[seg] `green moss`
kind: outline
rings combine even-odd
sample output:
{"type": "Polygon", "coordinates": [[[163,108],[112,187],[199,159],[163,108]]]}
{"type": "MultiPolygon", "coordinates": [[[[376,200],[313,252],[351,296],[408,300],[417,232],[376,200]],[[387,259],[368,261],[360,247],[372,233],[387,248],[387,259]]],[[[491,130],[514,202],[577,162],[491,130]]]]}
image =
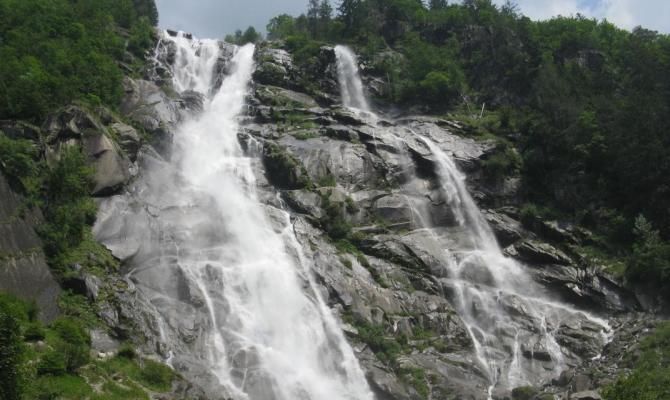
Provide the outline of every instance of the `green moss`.
{"type": "Polygon", "coordinates": [[[518,387],[513,389],[511,394],[513,400],[532,400],[538,392],[534,387],[530,386],[524,386],[522,387],[518,387]]]}
{"type": "Polygon", "coordinates": [[[320,136],[313,131],[297,131],[299,132],[295,132],[291,133],[293,137],[294,137],[299,140],[306,140],[319,137],[320,136]]]}

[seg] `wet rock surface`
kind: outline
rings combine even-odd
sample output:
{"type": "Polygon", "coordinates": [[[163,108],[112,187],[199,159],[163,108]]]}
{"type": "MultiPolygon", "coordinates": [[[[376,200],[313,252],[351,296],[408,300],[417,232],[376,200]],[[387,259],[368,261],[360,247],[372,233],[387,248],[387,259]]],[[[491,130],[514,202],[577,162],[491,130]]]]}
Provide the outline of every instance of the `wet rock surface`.
{"type": "MultiPolygon", "coordinates": [[[[259,195],[271,215],[280,208],[290,213],[290,225],[278,220],[276,230],[291,229],[310,263],[318,288],[351,342],[372,389],[379,399],[421,399],[426,387],[431,399],[486,399],[491,377],[474,354],[471,334],[454,308],[453,283],[444,271],[444,249],[430,245],[429,235],[439,235],[440,242],[456,248],[467,241],[437,184],[436,158],[420,137],[428,137],[455,160],[475,196],[506,255],[523,263],[532,276],[552,296],[587,310],[602,312],[630,312],[638,307],[632,295],[617,281],[601,271],[584,267],[567,247],[583,240],[575,228],[555,221],[538,223],[532,232],[520,224],[513,181],[502,190],[493,190],[481,177],[481,164],[495,145],[463,137],[459,122],[424,116],[409,116],[391,121],[377,120],[342,109],[339,105],[332,50],[324,47],[310,71],[297,64],[286,50],[263,47],[256,51],[257,66],[248,102],[248,112],[240,118],[240,139],[257,172],[259,195]],[[349,231],[355,251],[328,235],[334,221],[349,231]],[[316,87],[308,87],[304,82],[317,73],[326,78],[316,87]],[[368,332],[373,331],[382,339],[373,342],[368,332]]],[[[219,390],[215,375],[206,370],[201,340],[210,322],[203,308],[203,297],[176,265],[160,266],[162,275],[153,287],[139,276],[155,268],[150,242],[161,240],[161,216],[183,213],[189,217],[215,221],[217,216],[182,207],[168,188],[157,198],[144,198],[145,187],[131,182],[120,195],[104,199],[102,209],[127,216],[122,221],[100,215],[95,234],[125,266],[143,264],[147,271],[135,271],[126,277],[100,283],[101,290],[115,294],[102,302],[100,314],[118,338],[140,337],[145,349],[166,359],[177,354],[174,367],[211,396],[219,390]],[[128,225],[147,227],[130,235],[125,230],[128,225]],[[167,287],[175,296],[162,296],[159,292],[167,287]],[[177,334],[165,337],[165,326],[177,334]]],[[[622,355],[625,340],[638,340],[644,314],[637,319],[612,323],[613,340],[602,349],[602,329],[585,318],[568,319],[549,327],[564,351],[566,374],[552,382],[548,377],[559,366],[547,349],[551,344],[529,338],[519,348],[520,357],[535,365],[537,393],[534,398],[586,399],[620,371],[615,360],[622,355]]],[[[119,146],[137,160],[140,176],[146,172],[170,174],[166,161],[172,133],[184,116],[203,106],[196,96],[169,97],[156,82],[127,79],[122,113],[154,137],[153,147],[139,148],[132,132],[124,126],[112,126],[122,139],[119,146]]],[[[500,305],[523,321],[532,317],[513,296],[501,296],[500,305]]],[[[501,340],[513,344],[514,332],[501,332],[501,340]]],[[[225,232],[213,230],[207,240],[224,236],[225,232]]],[[[223,59],[217,68],[224,74],[228,66],[223,59]]],[[[492,277],[477,277],[485,287],[492,277]]],[[[509,389],[494,398],[514,396],[509,389]]]]}

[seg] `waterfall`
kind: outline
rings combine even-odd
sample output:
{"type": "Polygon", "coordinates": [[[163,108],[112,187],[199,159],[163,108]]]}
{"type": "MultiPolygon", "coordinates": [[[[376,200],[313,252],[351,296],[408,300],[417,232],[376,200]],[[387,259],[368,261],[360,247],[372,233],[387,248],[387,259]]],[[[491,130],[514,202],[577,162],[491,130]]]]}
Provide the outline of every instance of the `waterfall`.
{"type": "Polygon", "coordinates": [[[161,40],[176,49],[172,71],[175,90],[200,92],[205,98],[204,111],[187,119],[176,129],[170,160],[147,154],[139,181],[134,186],[135,198],[120,206],[122,199],[105,205],[96,231],[115,231],[118,243],[133,250],[127,262],[132,268],[129,277],[154,308],[162,347],[167,347],[171,365],[197,381],[204,374],[211,374],[225,396],[238,400],[372,400],[373,396],[355,356],[337,322],[324,302],[312,277],[309,261],[305,259],[294,236],[288,213],[259,200],[255,172],[260,160],[243,151],[238,139],[238,117],[243,111],[254,66],[254,46],[247,45],[236,49],[220,88],[212,91],[221,44],[213,40],[191,40],[181,35],[172,38],[166,33],[161,40]]]}
{"type": "MultiPolygon", "coordinates": [[[[606,339],[607,324],[604,320],[556,301],[538,284],[533,280],[523,265],[504,255],[491,229],[467,189],[465,177],[458,169],[451,156],[435,142],[406,128],[414,139],[419,141],[432,153],[439,187],[455,220],[453,227],[435,227],[426,223],[432,219],[419,210],[412,210],[412,214],[417,214],[420,228],[430,230],[429,240],[435,241],[445,251],[441,260],[446,278],[440,281],[467,328],[473,342],[475,360],[487,375],[490,383],[489,399],[495,389],[508,390],[519,386],[540,384],[558,376],[566,366],[566,355],[555,337],[556,330],[567,325],[585,327],[602,332],[603,344],[606,339]],[[456,236],[459,240],[447,240],[456,236]]],[[[337,56],[342,100],[345,107],[370,112],[353,52],[343,45],[335,48],[337,56]]],[[[390,128],[375,126],[376,130],[386,133],[390,142],[403,142],[390,128]]],[[[411,182],[404,185],[407,191],[417,191],[411,182]]]]}
{"type": "Polygon", "coordinates": [[[365,96],[363,84],[360,77],[357,59],[356,55],[348,48],[344,46],[338,45],[335,49],[337,64],[338,77],[343,105],[348,108],[365,112],[370,112],[370,108],[368,102],[367,97],[365,96]],[[356,79],[351,79],[351,77],[359,77],[356,79]]]}

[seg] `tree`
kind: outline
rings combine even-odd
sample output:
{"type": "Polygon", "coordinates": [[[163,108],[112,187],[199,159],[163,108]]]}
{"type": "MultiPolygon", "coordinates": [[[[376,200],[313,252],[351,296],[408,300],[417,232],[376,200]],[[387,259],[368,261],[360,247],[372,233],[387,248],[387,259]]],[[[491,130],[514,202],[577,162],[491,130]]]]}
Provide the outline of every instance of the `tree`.
{"type": "Polygon", "coordinates": [[[309,31],[312,36],[316,36],[318,32],[317,33],[319,22],[319,9],[320,7],[319,0],[309,0],[308,5],[307,14],[309,29],[309,31]]]}
{"type": "Polygon", "coordinates": [[[136,11],[139,17],[146,17],[154,27],[158,24],[159,14],[154,0],[133,0],[136,11]]]}
{"type": "Polygon", "coordinates": [[[23,349],[21,337],[19,317],[8,303],[4,301],[0,297],[0,400],[19,400],[21,397],[21,366],[23,358],[23,349]]]}
{"type": "Polygon", "coordinates": [[[332,7],[329,1],[330,0],[323,0],[320,5],[319,8],[318,15],[319,19],[322,23],[325,22],[329,22],[332,17],[333,8],[332,7]]]}
{"type": "Polygon", "coordinates": [[[273,40],[282,39],[294,34],[295,32],[295,21],[293,17],[286,14],[282,14],[271,19],[266,28],[267,32],[267,36],[269,40],[273,40]]]}
{"type": "Polygon", "coordinates": [[[258,42],[261,38],[261,35],[256,30],[253,26],[249,26],[244,32],[242,35],[240,42],[237,44],[243,45],[249,43],[254,43],[258,42]]]}
{"type": "Polygon", "coordinates": [[[341,18],[344,23],[345,27],[349,32],[353,32],[353,30],[360,27],[359,23],[361,18],[362,0],[342,0],[342,1],[338,8],[339,13],[341,18]]]}
{"type": "Polygon", "coordinates": [[[447,8],[448,5],[447,0],[430,0],[429,5],[430,10],[438,10],[447,8]]]}

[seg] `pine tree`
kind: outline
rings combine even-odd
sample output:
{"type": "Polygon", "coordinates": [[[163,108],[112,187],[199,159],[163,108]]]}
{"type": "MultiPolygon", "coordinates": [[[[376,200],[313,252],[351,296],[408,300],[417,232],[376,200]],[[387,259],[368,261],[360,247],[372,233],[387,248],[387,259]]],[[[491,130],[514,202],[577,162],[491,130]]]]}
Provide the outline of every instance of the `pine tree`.
{"type": "Polygon", "coordinates": [[[433,10],[443,9],[447,7],[448,3],[447,4],[447,0],[430,0],[429,5],[430,9],[433,10]]]}
{"type": "Polygon", "coordinates": [[[319,7],[318,16],[319,16],[319,20],[323,22],[329,22],[332,16],[333,9],[329,1],[330,0],[323,0],[320,5],[319,7]]]}
{"type": "Polygon", "coordinates": [[[309,31],[312,36],[316,36],[319,22],[318,20],[320,7],[319,0],[309,0],[307,12],[308,24],[309,31]]]}
{"type": "Polygon", "coordinates": [[[342,0],[338,8],[339,13],[344,23],[347,30],[351,32],[351,30],[355,28],[357,24],[362,3],[361,0],[342,0]]]}

